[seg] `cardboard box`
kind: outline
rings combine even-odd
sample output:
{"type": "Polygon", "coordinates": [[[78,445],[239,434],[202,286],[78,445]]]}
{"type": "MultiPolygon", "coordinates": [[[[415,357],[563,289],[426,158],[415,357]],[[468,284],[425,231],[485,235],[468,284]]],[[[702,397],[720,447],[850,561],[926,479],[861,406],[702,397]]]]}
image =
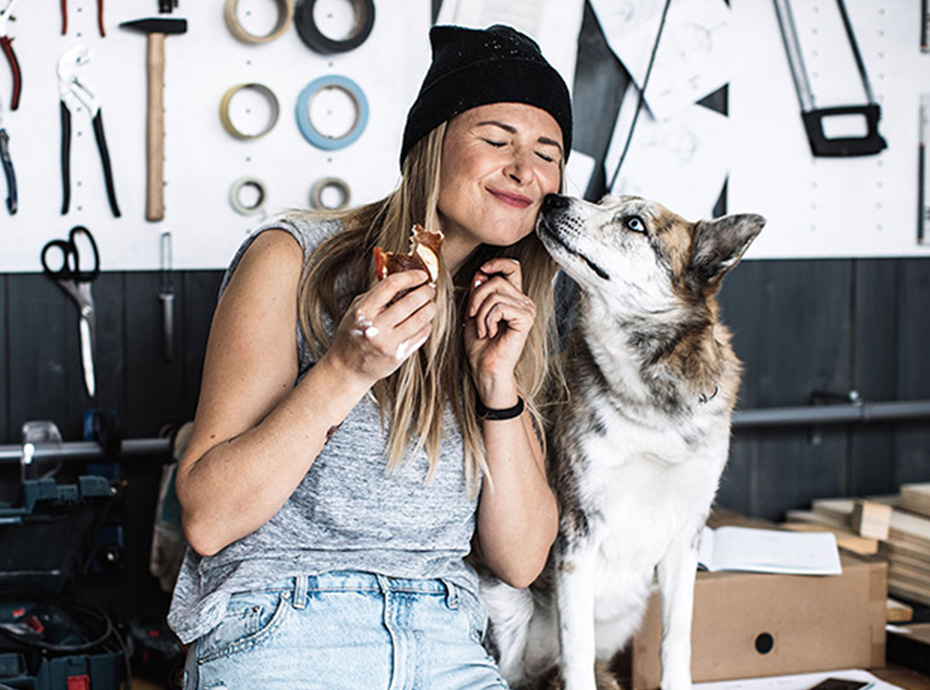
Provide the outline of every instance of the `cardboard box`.
{"type": "MultiPolygon", "coordinates": [[[[692,628],[692,674],[694,682],[702,682],[851,668],[871,668],[884,666],[887,583],[887,564],[877,559],[866,559],[841,551],[843,575],[831,576],[780,575],[734,572],[698,573],[695,590],[694,618],[692,628]]],[[[660,686],[661,606],[659,596],[654,594],[642,627],[634,639],[632,653],[632,682],[634,690],[652,690],[660,686]]]]}

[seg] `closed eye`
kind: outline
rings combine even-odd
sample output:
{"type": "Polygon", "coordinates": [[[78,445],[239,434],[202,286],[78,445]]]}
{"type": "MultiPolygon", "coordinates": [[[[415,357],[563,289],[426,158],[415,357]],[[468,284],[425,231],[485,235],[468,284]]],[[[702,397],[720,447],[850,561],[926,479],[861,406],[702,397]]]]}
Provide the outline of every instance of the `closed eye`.
{"type": "Polygon", "coordinates": [[[488,139],[483,140],[492,146],[497,147],[501,147],[505,146],[505,142],[492,140],[488,139]]]}
{"type": "Polygon", "coordinates": [[[538,157],[547,162],[555,162],[555,158],[546,154],[537,151],[536,154],[538,157]]]}

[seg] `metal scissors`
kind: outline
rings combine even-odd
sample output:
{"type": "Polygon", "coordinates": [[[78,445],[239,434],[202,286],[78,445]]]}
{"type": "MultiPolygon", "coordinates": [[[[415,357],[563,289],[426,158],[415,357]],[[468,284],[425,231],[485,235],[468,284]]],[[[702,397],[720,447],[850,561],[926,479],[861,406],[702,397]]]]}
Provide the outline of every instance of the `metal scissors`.
{"type": "Polygon", "coordinates": [[[61,289],[75,302],[79,311],[80,350],[86,392],[91,399],[95,397],[95,376],[94,359],[96,336],[96,317],[91,285],[100,273],[99,254],[95,240],[89,230],[83,226],[75,226],[71,230],[67,239],[59,240],[52,240],[45,244],[41,252],[41,261],[45,275],[56,281],[61,289]],[[92,268],[82,269],[80,261],[80,252],[76,241],[81,235],[92,250],[92,268]],[[56,251],[60,254],[61,264],[57,268],[49,264],[49,251],[56,251]]]}

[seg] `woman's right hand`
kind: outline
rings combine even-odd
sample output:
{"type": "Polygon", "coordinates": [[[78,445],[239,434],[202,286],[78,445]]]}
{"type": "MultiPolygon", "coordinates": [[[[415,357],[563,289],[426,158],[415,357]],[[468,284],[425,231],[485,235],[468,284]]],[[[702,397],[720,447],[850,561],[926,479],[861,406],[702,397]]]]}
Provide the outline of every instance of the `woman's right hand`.
{"type": "Polygon", "coordinates": [[[333,342],[325,357],[333,358],[342,366],[367,380],[371,385],[393,373],[400,365],[423,345],[429,337],[437,310],[435,299],[436,289],[427,283],[429,277],[425,271],[412,270],[392,274],[353,300],[334,334],[333,342]]]}

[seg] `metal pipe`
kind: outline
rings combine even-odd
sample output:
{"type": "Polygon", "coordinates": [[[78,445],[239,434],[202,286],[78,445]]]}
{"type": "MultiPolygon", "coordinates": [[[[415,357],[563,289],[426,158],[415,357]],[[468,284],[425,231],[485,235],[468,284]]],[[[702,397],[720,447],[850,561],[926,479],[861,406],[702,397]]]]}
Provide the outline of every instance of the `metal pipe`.
{"type": "MultiPolygon", "coordinates": [[[[67,442],[59,444],[33,444],[32,459],[99,460],[104,458],[103,450],[97,442],[89,441],[67,442]]],[[[120,461],[126,458],[160,457],[169,456],[171,452],[171,438],[154,438],[152,439],[139,439],[122,441],[119,455],[120,461]]],[[[21,462],[23,455],[23,445],[2,445],[0,449],[0,463],[7,462],[21,462]]]]}
{"type": "Polygon", "coordinates": [[[877,422],[891,422],[930,419],[930,400],[923,401],[900,401],[871,403],[865,402],[835,405],[820,405],[779,408],[765,408],[749,410],[738,410],[733,413],[732,428],[749,428],[868,423],[877,422]]]}
{"type": "MultiPolygon", "coordinates": [[[[922,420],[930,419],[930,400],[869,403],[865,402],[835,405],[822,405],[744,410],[738,410],[733,413],[732,423],[733,429],[841,424],[852,424],[922,420]]],[[[96,460],[104,459],[104,453],[98,443],[89,441],[54,444],[33,444],[32,459],[96,460]]],[[[130,458],[168,457],[171,452],[171,439],[165,438],[123,440],[119,456],[120,461],[130,458]]],[[[22,462],[23,445],[0,445],[0,462],[22,462]]]]}

